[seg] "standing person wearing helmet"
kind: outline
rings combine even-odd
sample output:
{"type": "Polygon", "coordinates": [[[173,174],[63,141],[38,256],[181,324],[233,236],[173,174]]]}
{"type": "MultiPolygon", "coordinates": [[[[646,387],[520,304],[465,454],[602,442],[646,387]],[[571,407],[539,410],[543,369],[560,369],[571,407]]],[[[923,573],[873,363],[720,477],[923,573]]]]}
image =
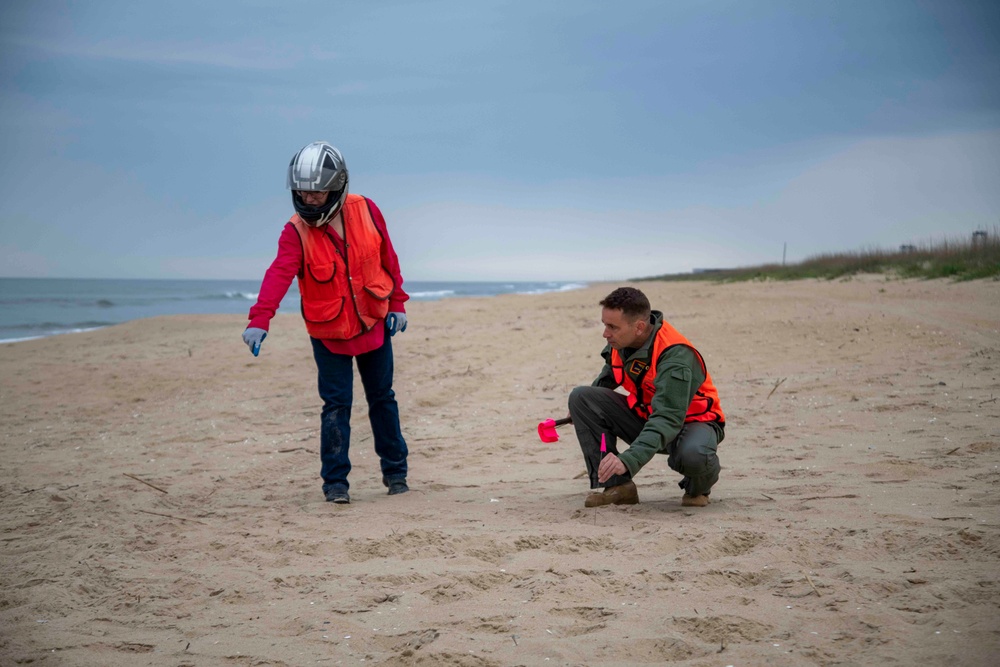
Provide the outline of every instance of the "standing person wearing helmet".
{"type": "Polygon", "coordinates": [[[280,234],[277,255],[265,274],[256,304],[249,310],[249,323],[242,338],[256,357],[273,318],[294,277],[298,279],[302,311],[318,370],[319,394],[323,401],[321,428],[321,474],[326,501],[349,504],[349,449],[354,359],[357,363],[368,405],[375,450],[380,459],[382,480],[390,496],[407,492],[407,446],[400,430],[398,407],[392,387],[393,369],[392,336],[407,329],[404,303],[409,297],[403,289],[399,265],[381,213],[372,200],[348,192],[348,171],[341,153],[327,142],[313,142],[296,153],[289,164],[287,181],[295,212],[280,234]]]}

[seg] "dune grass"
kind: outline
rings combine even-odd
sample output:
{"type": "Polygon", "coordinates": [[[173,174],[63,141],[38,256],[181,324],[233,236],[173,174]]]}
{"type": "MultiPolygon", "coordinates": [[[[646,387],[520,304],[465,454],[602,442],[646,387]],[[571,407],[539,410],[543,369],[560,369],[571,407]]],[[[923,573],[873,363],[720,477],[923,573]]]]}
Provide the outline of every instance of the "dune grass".
{"type": "Polygon", "coordinates": [[[898,251],[888,251],[876,248],[855,252],[827,253],[810,257],[796,264],[772,264],[680,274],[669,274],[632,279],[637,281],[650,280],[708,280],[721,282],[755,280],[792,280],[808,278],[836,279],[859,274],[883,274],[904,278],[949,278],[958,281],[992,278],[1000,281],[1000,228],[994,227],[991,231],[978,233],[963,240],[946,240],[918,245],[901,246],[898,251]]]}

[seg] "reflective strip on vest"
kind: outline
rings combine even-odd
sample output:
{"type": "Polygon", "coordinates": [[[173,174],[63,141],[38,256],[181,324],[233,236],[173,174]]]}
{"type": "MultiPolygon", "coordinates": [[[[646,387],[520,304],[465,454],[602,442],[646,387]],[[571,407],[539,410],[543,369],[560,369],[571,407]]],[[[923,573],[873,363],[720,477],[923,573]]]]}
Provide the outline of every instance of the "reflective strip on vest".
{"type": "Polygon", "coordinates": [[[289,220],[298,233],[303,252],[303,261],[298,277],[302,313],[309,336],[321,339],[347,340],[368,332],[387,316],[389,300],[395,288],[392,276],[381,264],[382,236],[372,218],[365,197],[358,195],[348,195],[342,208],[346,257],[340,253],[329,234],[335,233],[326,226],[316,228],[309,226],[296,214],[289,220]]]}

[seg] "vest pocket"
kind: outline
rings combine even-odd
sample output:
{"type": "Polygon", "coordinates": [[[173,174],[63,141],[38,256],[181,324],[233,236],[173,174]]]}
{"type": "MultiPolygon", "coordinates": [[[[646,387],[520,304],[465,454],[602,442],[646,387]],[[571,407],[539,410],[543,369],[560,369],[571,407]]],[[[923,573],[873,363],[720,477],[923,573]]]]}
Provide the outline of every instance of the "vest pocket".
{"type": "Polygon", "coordinates": [[[323,323],[330,322],[338,318],[342,313],[346,299],[342,297],[327,300],[303,299],[301,303],[302,316],[307,322],[318,323],[323,323]]]}
{"type": "Polygon", "coordinates": [[[372,262],[366,262],[364,266],[365,284],[363,290],[372,298],[378,301],[385,301],[389,299],[393,293],[395,288],[394,282],[391,276],[382,266],[378,258],[372,262]]]}
{"type": "Polygon", "coordinates": [[[317,282],[322,283],[327,283],[332,281],[336,273],[336,263],[331,262],[329,263],[308,263],[307,270],[312,278],[317,282]]]}
{"type": "Polygon", "coordinates": [[[391,282],[387,289],[385,285],[367,286],[364,287],[364,291],[371,297],[379,301],[384,301],[389,299],[393,291],[391,282]]]}
{"type": "Polygon", "coordinates": [[[698,391],[690,404],[686,415],[688,419],[705,415],[710,411],[713,405],[713,400],[702,393],[703,392],[698,391]]]}
{"type": "Polygon", "coordinates": [[[380,265],[376,265],[378,273],[370,278],[359,295],[358,305],[360,314],[366,330],[371,329],[380,320],[386,317],[389,307],[388,301],[394,291],[394,283],[391,277],[380,265]]]}

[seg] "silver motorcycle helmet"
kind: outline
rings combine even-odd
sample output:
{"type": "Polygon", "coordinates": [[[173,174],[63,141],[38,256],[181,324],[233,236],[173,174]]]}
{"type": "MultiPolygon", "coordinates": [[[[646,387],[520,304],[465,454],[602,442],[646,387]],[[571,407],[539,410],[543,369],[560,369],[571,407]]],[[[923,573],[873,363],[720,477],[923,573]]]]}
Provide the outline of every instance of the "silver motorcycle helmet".
{"type": "Polygon", "coordinates": [[[308,144],[297,152],[290,161],[287,179],[287,186],[292,192],[293,205],[297,214],[308,224],[315,227],[323,226],[340,211],[348,193],[348,171],[343,157],[339,150],[326,142],[319,141],[308,144]],[[299,195],[299,191],[325,191],[331,193],[326,202],[319,206],[311,206],[305,203],[299,195]]]}

